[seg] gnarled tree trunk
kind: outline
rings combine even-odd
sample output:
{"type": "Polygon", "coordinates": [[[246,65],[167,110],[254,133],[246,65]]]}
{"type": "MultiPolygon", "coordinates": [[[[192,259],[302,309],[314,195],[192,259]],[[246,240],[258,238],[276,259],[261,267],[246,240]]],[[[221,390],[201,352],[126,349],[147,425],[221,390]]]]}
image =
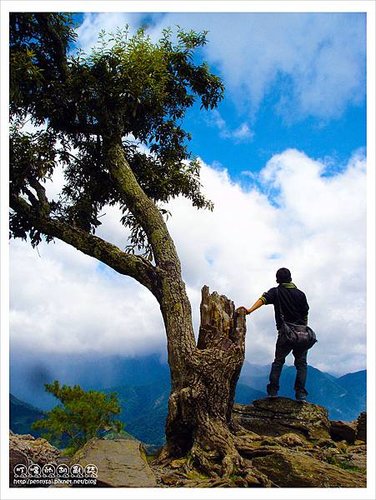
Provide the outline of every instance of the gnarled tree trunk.
{"type": "Polygon", "coordinates": [[[159,302],[165,325],[172,387],[169,402],[169,411],[166,426],[167,443],[160,458],[190,455],[194,463],[209,474],[229,475],[241,459],[235,446],[235,438],[231,431],[231,412],[236,385],[244,359],[246,326],[244,313],[236,314],[233,302],[215,293],[210,294],[207,286],[202,289],[201,324],[197,345],[193,331],[191,309],[182,277],[179,257],[164,220],[153,201],[147,197],[139,185],[123,153],[119,140],[108,147],[108,164],[113,178],[129,209],[143,228],[152,247],[155,261],[152,273],[147,265],[143,266],[145,278],[138,275],[140,282],[149,288],[159,302]]]}
{"type": "Polygon", "coordinates": [[[236,313],[233,302],[215,292],[210,295],[208,286],[202,288],[201,321],[197,345],[185,360],[184,371],[180,370],[179,380],[174,380],[174,367],[175,361],[171,355],[169,359],[172,377],[172,389],[169,401],[169,412],[166,425],[166,433],[167,443],[160,458],[184,456],[189,453],[193,464],[210,475],[228,475],[232,473],[234,466],[240,465],[241,459],[235,445],[231,417],[236,385],[244,361],[246,324],[244,313],[236,313]]]}

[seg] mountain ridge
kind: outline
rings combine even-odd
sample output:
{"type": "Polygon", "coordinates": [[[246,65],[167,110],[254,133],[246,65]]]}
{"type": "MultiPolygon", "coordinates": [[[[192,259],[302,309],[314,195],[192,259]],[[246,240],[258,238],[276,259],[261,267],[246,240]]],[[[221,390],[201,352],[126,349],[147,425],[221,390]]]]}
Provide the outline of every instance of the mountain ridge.
{"type": "Polygon", "coordinates": [[[28,403],[17,398],[13,395],[11,393],[9,397],[10,409],[10,426],[11,430],[19,434],[31,434],[35,437],[39,437],[41,433],[39,431],[35,431],[31,429],[32,423],[44,417],[45,413],[41,410],[28,403]]]}
{"type": "MultiPolygon", "coordinates": [[[[122,408],[121,419],[126,425],[126,430],[132,433],[142,441],[161,445],[164,439],[164,426],[167,413],[168,398],[170,390],[170,377],[168,364],[155,355],[143,358],[106,358],[95,365],[92,359],[73,359],[68,366],[45,370],[39,370],[37,381],[32,387],[11,384],[11,427],[14,432],[35,434],[30,428],[31,422],[43,416],[43,411],[56,406],[57,400],[44,392],[44,384],[57,379],[60,383],[69,385],[78,384],[86,390],[90,389],[118,393],[122,408]],[[17,405],[17,401],[26,402],[24,407],[17,405]],[[17,390],[18,386],[23,388],[21,393],[17,390]],[[39,401],[43,403],[44,407],[39,407],[39,401]]],[[[366,370],[349,373],[337,378],[309,365],[307,379],[308,401],[326,407],[332,420],[353,421],[366,407],[366,370]]],[[[256,365],[245,362],[237,385],[235,401],[241,404],[248,404],[257,399],[265,398],[270,365],[256,365]]],[[[293,387],[296,371],[294,366],[285,365],[281,377],[281,387],[279,395],[294,398],[293,387]]],[[[27,369],[23,372],[27,377],[27,369]]]]}

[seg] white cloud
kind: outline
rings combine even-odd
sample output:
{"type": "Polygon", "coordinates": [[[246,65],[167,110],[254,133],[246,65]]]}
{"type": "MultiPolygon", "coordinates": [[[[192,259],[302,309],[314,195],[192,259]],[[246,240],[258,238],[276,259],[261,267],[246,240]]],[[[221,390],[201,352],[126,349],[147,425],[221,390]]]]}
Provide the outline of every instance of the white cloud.
{"type": "Polygon", "coordinates": [[[10,273],[11,277],[10,296],[11,303],[10,318],[12,344],[34,351],[68,353],[90,352],[132,355],[139,352],[151,352],[158,351],[165,340],[158,305],[153,296],[130,278],[117,275],[94,260],[60,242],[50,246],[41,245],[38,253],[22,242],[12,242],[10,273]]]}
{"type": "Polygon", "coordinates": [[[237,129],[233,131],[233,136],[236,140],[241,141],[249,140],[253,139],[254,135],[254,134],[247,123],[242,123],[237,129]]]}
{"type": "MultiPolygon", "coordinates": [[[[186,199],[177,199],[171,203],[172,216],[168,223],[182,261],[183,271],[197,326],[201,286],[205,284],[233,299],[237,305],[249,305],[275,283],[275,270],[282,266],[290,267],[297,285],[306,292],[311,308],[310,321],[321,339],[310,355],[310,362],[321,369],[347,372],[365,368],[365,285],[365,261],[366,179],[364,158],[356,154],[341,172],[331,177],[325,177],[325,165],[295,150],[289,150],[270,159],[260,174],[258,186],[243,187],[231,180],[227,172],[203,165],[202,180],[206,194],[215,204],[214,212],[195,210],[186,199]]],[[[11,337],[14,345],[27,345],[36,350],[68,352],[92,350],[98,352],[132,354],[165,350],[166,341],[158,305],[150,293],[129,278],[117,275],[92,259],[61,243],[40,246],[39,253],[21,241],[11,242],[11,337]]],[[[275,330],[272,307],[263,307],[248,319],[247,358],[250,362],[264,364],[271,362],[274,350],[275,330]]],[[[118,213],[108,210],[100,234],[117,242],[123,241],[122,230],[117,224],[118,213]]]]}
{"type": "MultiPolygon", "coordinates": [[[[260,180],[264,192],[270,191],[278,198],[279,206],[272,205],[267,197],[254,189],[247,192],[230,182],[226,174],[204,168],[203,179],[209,196],[216,204],[215,213],[203,216],[195,214],[192,209],[175,207],[172,231],[178,244],[188,281],[198,285],[203,282],[234,299],[237,304],[251,305],[263,291],[274,285],[275,270],[282,266],[291,268],[295,281],[306,291],[311,307],[310,321],[320,337],[320,342],[312,352],[311,359],[315,366],[333,370],[331,358],[336,358],[338,370],[355,370],[365,366],[365,298],[366,204],[365,193],[366,187],[365,160],[357,156],[353,157],[344,171],[333,177],[323,177],[324,165],[295,150],[289,150],[271,159],[261,173],[260,180]],[[189,227],[189,241],[193,241],[194,254],[183,233],[189,227]]],[[[274,349],[274,318],[271,310],[265,307],[250,317],[247,350],[249,360],[267,363],[274,349]]]]}
{"type": "Polygon", "coordinates": [[[85,13],[82,23],[77,30],[78,36],[77,42],[79,47],[87,53],[91,48],[97,44],[99,33],[104,30],[108,34],[115,32],[118,28],[123,29],[128,25],[131,30],[138,26],[142,15],[138,13],[113,12],[109,13],[85,13]]]}
{"type": "Polygon", "coordinates": [[[209,125],[217,128],[220,132],[220,138],[234,140],[235,143],[245,142],[249,142],[253,140],[254,136],[254,132],[249,127],[248,123],[244,122],[235,129],[231,129],[223,118],[218,110],[213,110],[208,116],[207,121],[209,125]]]}
{"type": "Polygon", "coordinates": [[[210,63],[215,63],[220,67],[225,79],[227,90],[231,91],[239,102],[248,107],[251,112],[256,112],[266,95],[272,91],[278,102],[277,110],[285,117],[294,121],[302,117],[313,116],[326,119],[339,117],[349,104],[357,104],[364,99],[365,87],[365,18],[363,14],[284,14],[218,15],[211,18],[208,28],[210,41],[206,48],[210,63]],[[231,33],[231,43],[225,43],[223,33],[231,33]]]}

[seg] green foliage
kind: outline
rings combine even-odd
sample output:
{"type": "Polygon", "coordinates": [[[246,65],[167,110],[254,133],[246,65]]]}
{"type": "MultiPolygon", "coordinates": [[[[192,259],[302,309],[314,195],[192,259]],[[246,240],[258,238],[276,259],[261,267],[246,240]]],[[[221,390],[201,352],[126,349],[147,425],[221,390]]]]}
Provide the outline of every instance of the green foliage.
{"type": "MultiPolygon", "coordinates": [[[[52,130],[40,130],[34,133],[20,132],[23,121],[19,119],[11,125],[10,144],[10,161],[13,168],[10,169],[10,192],[14,194],[21,193],[28,197],[32,205],[42,213],[48,214],[52,211],[56,211],[58,204],[52,201],[50,204],[43,204],[42,200],[38,200],[34,190],[36,187],[42,193],[43,189],[39,184],[40,181],[44,182],[51,177],[58,154],[55,147],[56,137],[52,130]],[[27,185],[25,185],[25,179],[27,179],[27,185]]],[[[24,239],[29,235],[32,246],[36,246],[41,240],[41,235],[33,226],[28,219],[20,215],[12,217],[11,233],[14,237],[18,237],[24,239]]]]}
{"type": "Polygon", "coordinates": [[[76,385],[72,387],[64,385],[62,387],[57,380],[52,383],[45,385],[47,391],[53,395],[62,403],[46,413],[46,418],[37,421],[32,425],[33,429],[45,431],[42,435],[48,440],[61,445],[68,440],[67,452],[70,454],[75,452],[91,438],[103,435],[106,432],[113,431],[118,433],[122,431],[123,423],[113,418],[122,411],[121,410],[116,394],[106,394],[96,391],[84,391],[80,386],[76,385]]]}
{"type": "MultiPolygon", "coordinates": [[[[217,106],[223,96],[224,88],[220,78],[211,73],[206,63],[196,64],[195,55],[206,42],[206,33],[165,30],[160,40],[154,43],[143,29],[131,36],[128,27],[111,35],[101,34],[98,46],[89,53],[77,52],[71,56],[68,51],[76,36],[71,18],[64,14],[30,14],[18,13],[11,16],[10,30],[11,118],[11,199],[21,197],[32,200],[30,187],[37,170],[39,183],[43,183],[59,165],[64,168],[65,183],[61,195],[49,208],[49,216],[93,233],[100,224],[101,212],[106,205],[119,204],[123,212],[122,224],[132,230],[128,251],[139,250],[149,246],[143,229],[129,211],[121,192],[117,189],[109,172],[106,154],[109,142],[115,138],[122,143],[125,156],[143,190],[159,206],[180,195],[187,197],[198,208],[212,208],[212,204],[200,193],[199,164],[188,149],[190,134],[182,128],[185,113],[198,99],[203,109],[211,109],[217,106]],[[21,126],[26,116],[33,124],[47,128],[44,133],[26,134],[21,126]],[[43,167],[47,138],[50,152],[43,167]]],[[[40,241],[40,236],[22,214],[13,211],[10,224],[11,236],[20,237],[30,234],[35,245],[40,241]]],[[[36,214],[43,205],[39,196],[34,198],[33,210],[36,214]]]]}
{"type": "Polygon", "coordinates": [[[10,52],[10,105],[11,113],[23,116],[31,112],[36,120],[38,107],[42,104],[47,82],[54,83],[65,79],[66,69],[66,53],[70,43],[74,41],[76,37],[71,15],[62,13],[25,13],[18,12],[10,14],[10,36],[9,40],[10,52]]]}

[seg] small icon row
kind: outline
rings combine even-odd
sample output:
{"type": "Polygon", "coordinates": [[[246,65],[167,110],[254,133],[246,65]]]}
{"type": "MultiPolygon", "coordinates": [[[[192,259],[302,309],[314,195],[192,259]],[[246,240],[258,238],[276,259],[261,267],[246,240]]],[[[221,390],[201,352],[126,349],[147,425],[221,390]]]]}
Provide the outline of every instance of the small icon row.
{"type": "Polygon", "coordinates": [[[43,477],[54,478],[56,477],[61,478],[82,478],[84,477],[97,478],[98,474],[98,470],[97,466],[93,464],[89,464],[84,467],[78,464],[75,464],[69,467],[67,464],[56,465],[47,463],[42,467],[37,464],[32,464],[28,467],[23,464],[18,464],[13,468],[15,478],[24,478],[28,477],[35,478],[43,477]]]}

